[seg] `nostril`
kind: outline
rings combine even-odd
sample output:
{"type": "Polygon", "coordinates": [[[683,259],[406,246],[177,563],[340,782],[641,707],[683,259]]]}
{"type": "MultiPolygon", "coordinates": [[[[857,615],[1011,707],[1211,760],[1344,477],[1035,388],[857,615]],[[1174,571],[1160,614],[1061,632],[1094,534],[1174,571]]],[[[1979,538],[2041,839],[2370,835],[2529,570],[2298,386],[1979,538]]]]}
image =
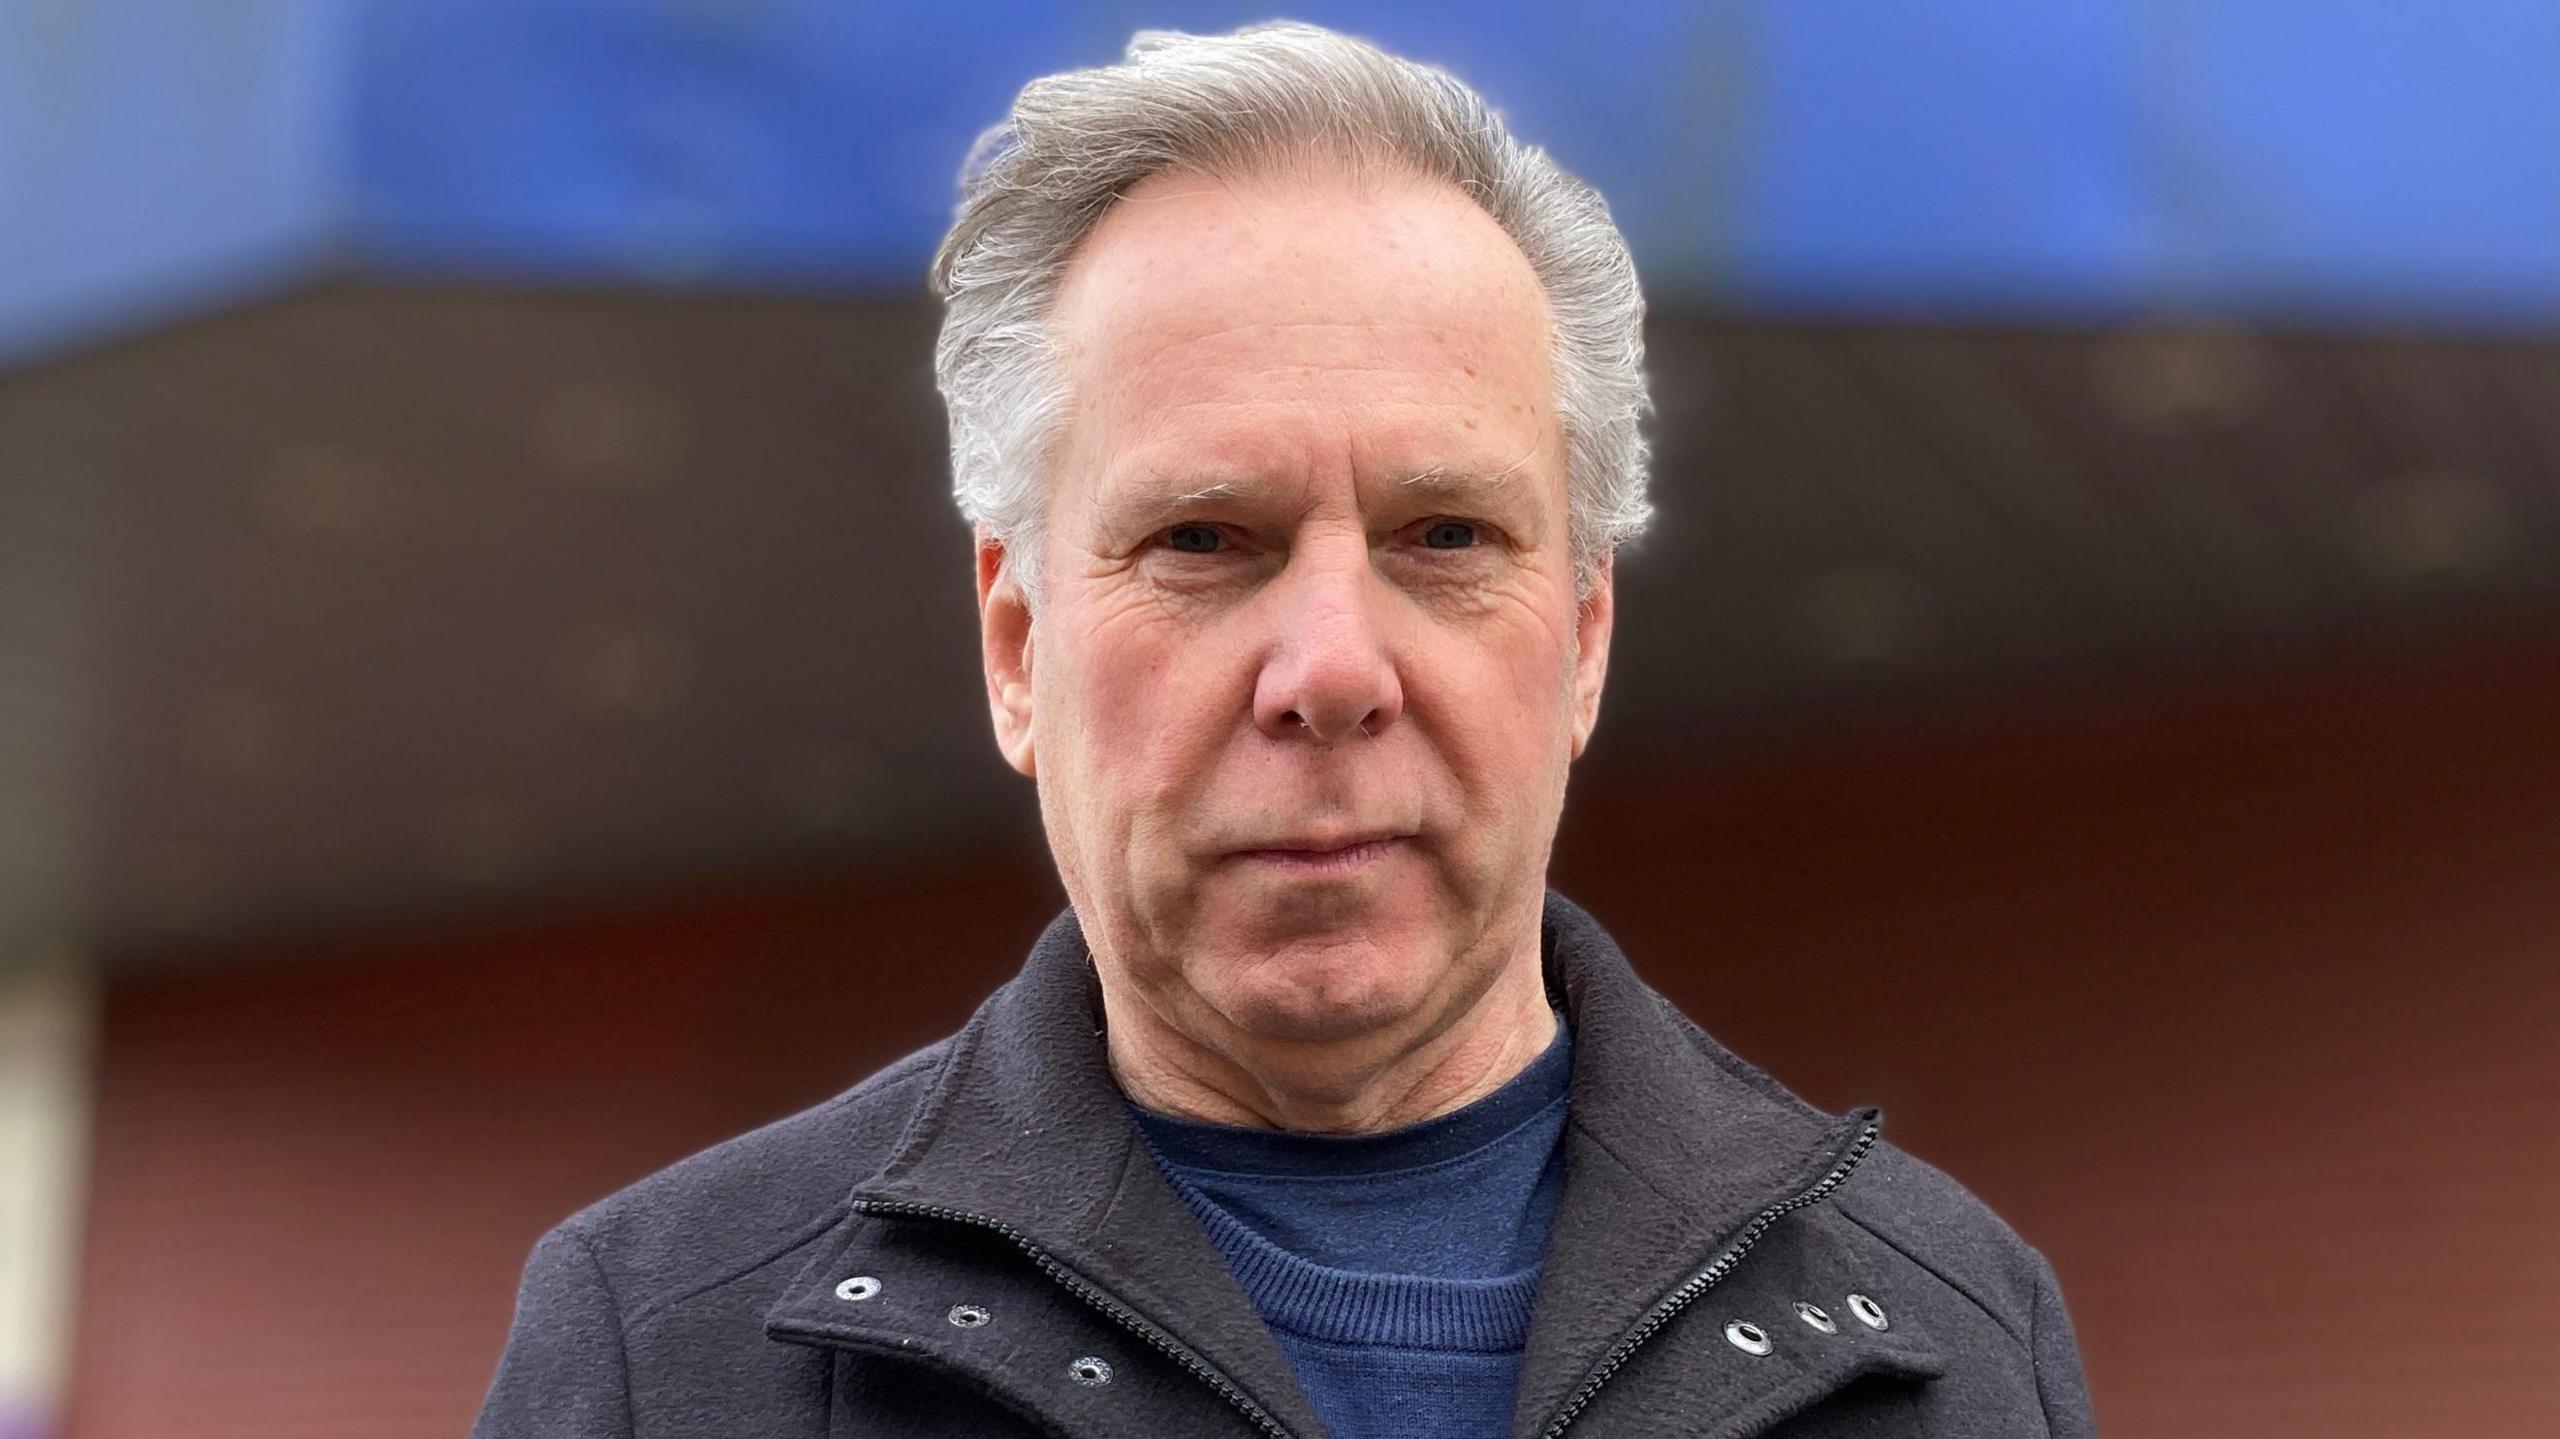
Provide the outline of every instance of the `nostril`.
{"type": "MultiPolygon", "coordinates": [[[[1374,725],[1380,723],[1380,713],[1373,710],[1353,727],[1355,731],[1361,738],[1375,738],[1374,725]]],[[[1293,710],[1280,716],[1284,727],[1311,730],[1315,727],[1304,717],[1293,710]]]]}

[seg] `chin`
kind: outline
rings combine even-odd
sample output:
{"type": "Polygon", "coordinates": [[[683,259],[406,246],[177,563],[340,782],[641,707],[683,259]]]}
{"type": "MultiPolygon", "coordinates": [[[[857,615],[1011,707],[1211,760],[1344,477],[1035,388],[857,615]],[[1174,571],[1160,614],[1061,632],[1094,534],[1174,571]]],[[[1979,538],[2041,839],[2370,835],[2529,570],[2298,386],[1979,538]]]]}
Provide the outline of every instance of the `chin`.
{"type": "Polygon", "coordinates": [[[1428,993],[1415,956],[1387,954],[1365,944],[1308,949],[1293,945],[1276,954],[1229,959],[1220,1008],[1231,1022],[1252,1034],[1281,1041],[1328,1042],[1353,1038],[1397,1024],[1423,1005],[1428,993]]]}

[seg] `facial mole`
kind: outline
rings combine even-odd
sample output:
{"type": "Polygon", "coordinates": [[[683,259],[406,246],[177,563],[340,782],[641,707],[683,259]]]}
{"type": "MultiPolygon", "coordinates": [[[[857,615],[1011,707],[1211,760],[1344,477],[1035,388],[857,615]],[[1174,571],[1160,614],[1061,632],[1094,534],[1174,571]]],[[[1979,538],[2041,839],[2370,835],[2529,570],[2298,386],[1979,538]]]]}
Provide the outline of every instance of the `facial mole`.
{"type": "Polygon", "coordinates": [[[1474,377],[1478,375],[1478,370],[1475,364],[1470,362],[1462,364],[1462,368],[1465,374],[1470,377],[1474,377]]]}

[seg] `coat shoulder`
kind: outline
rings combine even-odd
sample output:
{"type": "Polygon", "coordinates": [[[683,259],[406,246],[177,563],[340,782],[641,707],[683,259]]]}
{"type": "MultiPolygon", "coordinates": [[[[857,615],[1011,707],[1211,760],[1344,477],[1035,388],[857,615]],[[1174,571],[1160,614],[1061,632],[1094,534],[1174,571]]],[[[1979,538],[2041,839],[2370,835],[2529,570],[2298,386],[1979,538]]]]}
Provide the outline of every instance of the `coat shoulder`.
{"type": "Polygon", "coordinates": [[[628,1324],[714,1287],[786,1263],[843,1217],[853,1184],[880,1167],[899,1140],[950,1049],[947,1039],[897,1061],[831,1099],[696,1153],[586,1207],[563,1222],[555,1232],[576,1239],[593,1255],[628,1324]]]}
{"type": "Polygon", "coordinates": [[[2037,1313],[2041,1294],[2052,1286],[2051,1272],[2044,1258],[1986,1204],[1944,1171],[1891,1144],[1882,1144],[1861,1168],[1854,1182],[1838,1193],[1833,1206],[1844,1216],[1986,1310],[2010,1334],[2025,1343],[2037,1313]]]}

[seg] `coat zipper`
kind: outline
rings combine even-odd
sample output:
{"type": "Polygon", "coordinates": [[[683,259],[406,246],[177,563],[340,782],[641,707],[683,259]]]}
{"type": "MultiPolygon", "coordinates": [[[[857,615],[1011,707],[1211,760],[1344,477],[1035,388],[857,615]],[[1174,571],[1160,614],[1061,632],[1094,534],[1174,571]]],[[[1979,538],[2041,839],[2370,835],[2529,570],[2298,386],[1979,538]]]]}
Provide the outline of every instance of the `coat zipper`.
{"type": "Polygon", "coordinates": [[[1270,1439],[1292,1439],[1287,1429],[1229,1378],[1165,1329],[1141,1315],[1048,1254],[1013,1226],[985,1215],[933,1205],[857,1199],[850,1206],[857,1212],[885,1216],[927,1218],[975,1226],[999,1234],[1024,1252],[1047,1275],[1081,1301],[1132,1332],[1206,1384],[1270,1439]]]}
{"type": "Polygon", "coordinates": [[[1541,1439],[1555,1439],[1566,1431],[1634,1352],[1688,1305],[1721,1282],[1778,1219],[1795,1210],[1825,1200],[1849,1178],[1875,1144],[1881,1130],[1871,1119],[1863,1126],[1824,1175],[1807,1189],[1754,1215],[1707,1264],[1660,1301],[1599,1361],[1575,1392],[1559,1408],[1540,1434],[1541,1439]]]}

